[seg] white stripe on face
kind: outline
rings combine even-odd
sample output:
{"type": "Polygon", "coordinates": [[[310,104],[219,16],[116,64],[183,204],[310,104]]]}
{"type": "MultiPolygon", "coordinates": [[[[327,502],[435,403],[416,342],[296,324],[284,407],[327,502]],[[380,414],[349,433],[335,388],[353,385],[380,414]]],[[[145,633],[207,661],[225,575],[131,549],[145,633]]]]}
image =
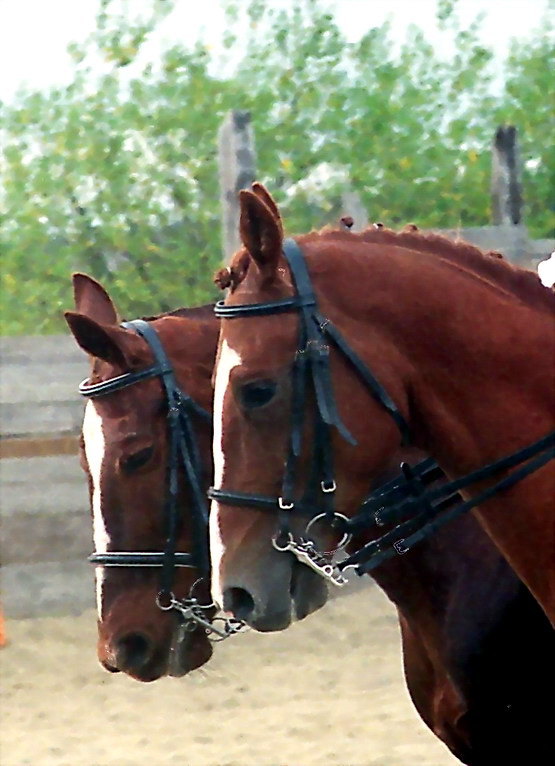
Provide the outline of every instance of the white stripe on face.
{"type": "MultiPolygon", "coordinates": [[[[107,552],[110,540],[102,513],[101,472],[105,449],[105,442],[102,424],[102,419],[98,413],[93,402],[89,401],[86,405],[82,431],[83,435],[85,455],[92,481],[93,491],[92,498],[94,552],[103,553],[107,552]]],[[[95,567],[96,591],[98,616],[102,621],[102,609],[103,587],[105,576],[104,567],[95,567]]]]}
{"type": "MultiPolygon", "coordinates": [[[[223,451],[223,411],[225,394],[228,387],[231,370],[241,364],[241,358],[235,350],[231,349],[224,339],[221,346],[216,370],[214,392],[213,433],[214,486],[220,488],[224,478],[225,459],[223,451]]],[[[210,554],[211,558],[212,580],[211,587],[213,600],[220,605],[224,602],[221,585],[221,566],[225,548],[222,538],[219,518],[220,508],[218,501],[212,500],[209,522],[210,554]]]]}

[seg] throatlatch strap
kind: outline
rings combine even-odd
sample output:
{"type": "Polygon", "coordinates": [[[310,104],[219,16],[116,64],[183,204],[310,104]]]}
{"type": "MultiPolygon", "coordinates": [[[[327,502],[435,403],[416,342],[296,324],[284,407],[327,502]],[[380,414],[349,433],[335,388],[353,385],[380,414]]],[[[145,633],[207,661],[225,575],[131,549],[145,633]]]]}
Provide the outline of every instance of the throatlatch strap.
{"type": "Polygon", "coordinates": [[[389,394],[360,358],[346,342],[341,334],[334,325],[318,314],[314,317],[319,322],[323,332],[327,335],[336,347],[350,363],[372,395],[385,409],[395,422],[401,433],[403,445],[408,445],[410,441],[410,431],[407,423],[389,394]]]}
{"type": "Polygon", "coordinates": [[[200,406],[187,394],[178,385],[173,368],[166,354],[157,332],[147,321],[138,319],[122,323],[122,327],[135,330],[147,343],[151,349],[155,358],[157,364],[153,369],[158,370],[157,374],[161,376],[169,403],[174,398],[187,407],[205,419],[212,420],[210,413],[200,406]]]}

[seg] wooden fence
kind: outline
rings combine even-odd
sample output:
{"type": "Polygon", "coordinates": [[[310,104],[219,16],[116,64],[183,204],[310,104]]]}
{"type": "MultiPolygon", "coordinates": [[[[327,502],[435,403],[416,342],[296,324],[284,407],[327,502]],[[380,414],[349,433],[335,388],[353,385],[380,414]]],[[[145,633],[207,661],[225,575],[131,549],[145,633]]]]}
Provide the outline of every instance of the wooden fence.
{"type": "MultiPolygon", "coordinates": [[[[464,239],[484,249],[498,250],[513,262],[535,269],[539,261],[547,257],[555,248],[555,239],[531,240],[523,221],[523,198],[520,171],[517,132],[513,126],[501,126],[495,131],[492,147],[491,205],[492,209],[492,225],[488,226],[438,230],[453,239],[464,239]]],[[[238,215],[237,193],[240,189],[248,187],[256,178],[255,146],[250,113],[238,110],[229,113],[222,126],[219,137],[220,153],[220,195],[222,207],[223,257],[227,260],[238,247],[237,223],[238,215]]],[[[368,215],[358,195],[346,185],[342,194],[342,214],[353,217],[355,230],[360,230],[368,226],[368,215]]]]}
{"type": "Polygon", "coordinates": [[[1,415],[0,466],[2,484],[1,512],[2,599],[7,616],[28,616],[47,613],[75,613],[93,604],[92,572],[85,560],[93,545],[86,482],[77,458],[77,438],[83,414],[83,404],[77,390],[78,382],[88,375],[87,357],[69,336],[44,337],[2,338],[0,392],[1,415]]]}

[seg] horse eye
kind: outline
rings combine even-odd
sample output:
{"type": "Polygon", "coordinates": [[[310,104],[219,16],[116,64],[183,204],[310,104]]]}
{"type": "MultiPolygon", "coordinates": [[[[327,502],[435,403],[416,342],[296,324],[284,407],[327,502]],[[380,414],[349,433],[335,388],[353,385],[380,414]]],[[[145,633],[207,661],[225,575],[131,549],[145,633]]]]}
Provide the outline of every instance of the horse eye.
{"type": "Polygon", "coordinates": [[[129,456],[120,459],[120,466],[124,471],[129,473],[137,470],[147,464],[152,457],[155,449],[151,446],[139,451],[129,456]]]}
{"type": "Polygon", "coordinates": [[[253,409],[262,407],[270,402],[276,393],[277,386],[274,381],[268,380],[266,381],[257,381],[245,384],[240,388],[240,397],[242,405],[247,409],[253,409]]]}

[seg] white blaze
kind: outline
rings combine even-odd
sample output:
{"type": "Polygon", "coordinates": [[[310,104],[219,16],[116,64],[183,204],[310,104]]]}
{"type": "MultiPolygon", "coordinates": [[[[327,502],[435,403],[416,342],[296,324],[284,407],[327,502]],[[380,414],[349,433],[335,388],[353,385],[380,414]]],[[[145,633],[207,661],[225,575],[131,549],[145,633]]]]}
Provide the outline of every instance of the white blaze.
{"type": "MultiPolygon", "coordinates": [[[[83,435],[85,455],[92,481],[93,490],[92,499],[93,527],[93,536],[95,552],[102,553],[107,552],[110,540],[102,513],[101,472],[105,449],[105,442],[102,423],[102,419],[98,413],[93,402],[89,401],[86,406],[83,424],[83,435]]],[[[103,587],[105,576],[104,567],[95,567],[97,606],[99,619],[102,619],[102,607],[103,587]]]]}
{"type": "MultiPolygon", "coordinates": [[[[241,364],[241,358],[224,340],[220,349],[215,378],[214,397],[213,428],[214,487],[220,488],[223,480],[225,464],[225,460],[223,452],[223,409],[225,393],[228,387],[231,370],[236,366],[241,364]]],[[[219,503],[212,499],[209,523],[210,553],[211,558],[212,578],[211,590],[213,600],[221,606],[223,600],[222,593],[220,568],[225,549],[221,535],[219,514],[220,510],[219,503]]]]}

